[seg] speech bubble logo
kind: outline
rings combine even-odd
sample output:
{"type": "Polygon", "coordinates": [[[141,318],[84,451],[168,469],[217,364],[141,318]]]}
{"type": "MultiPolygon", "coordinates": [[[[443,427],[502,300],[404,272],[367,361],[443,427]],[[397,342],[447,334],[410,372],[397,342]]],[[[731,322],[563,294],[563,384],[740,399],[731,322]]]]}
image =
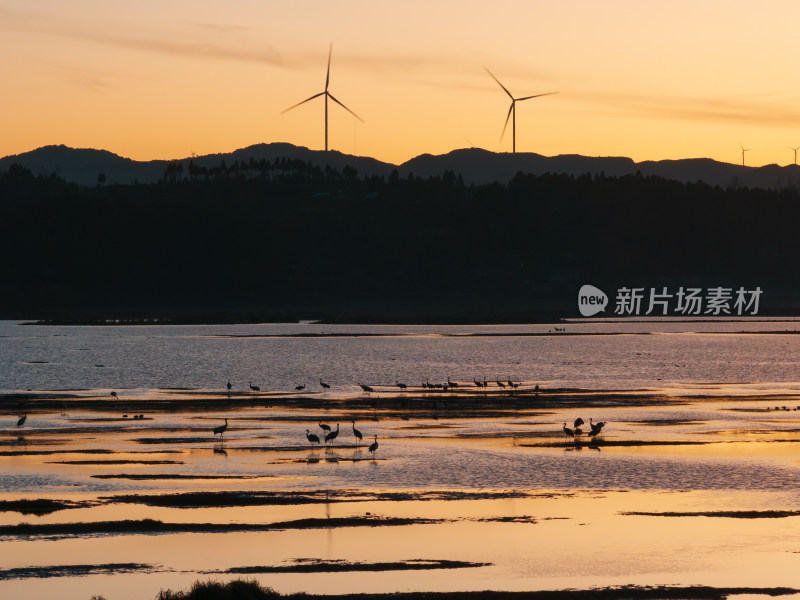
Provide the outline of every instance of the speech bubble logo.
{"type": "Polygon", "coordinates": [[[578,298],[578,305],[581,315],[585,317],[590,317],[595,315],[600,312],[604,311],[608,303],[608,298],[604,292],[594,286],[586,284],[582,286],[579,291],[578,298]]]}

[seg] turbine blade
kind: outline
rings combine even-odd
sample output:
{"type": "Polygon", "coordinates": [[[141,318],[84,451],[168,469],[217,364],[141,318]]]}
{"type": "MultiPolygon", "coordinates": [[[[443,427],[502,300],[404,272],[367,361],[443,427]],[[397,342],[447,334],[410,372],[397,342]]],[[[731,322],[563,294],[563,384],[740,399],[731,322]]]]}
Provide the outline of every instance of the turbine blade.
{"type": "Polygon", "coordinates": [[[329,54],[327,68],[326,77],[325,90],[326,92],[329,86],[330,67],[332,51],[332,44],[331,42],[329,49],[329,54]]]}
{"type": "Polygon", "coordinates": [[[484,68],[487,72],[500,86],[508,95],[513,101],[513,97],[512,95],[494,75],[484,66],[484,68]]]}
{"type": "Polygon", "coordinates": [[[526,97],[514,99],[517,101],[521,101],[534,98],[550,95],[556,94],[559,92],[549,92],[551,93],[546,93],[534,95],[526,97]]]}
{"type": "Polygon", "coordinates": [[[342,103],[336,99],[333,95],[327,92],[325,92],[331,99],[342,107],[355,117],[362,122],[364,122],[363,119],[356,114],[342,103]]]}
{"type": "Polygon", "coordinates": [[[512,100],[512,103],[509,109],[502,132],[500,138],[501,143],[509,121],[509,120],[514,109],[514,103],[512,100]]]}
{"type": "Polygon", "coordinates": [[[310,97],[286,109],[280,112],[283,114],[303,104],[312,100],[325,94],[325,92],[321,92],[310,97]]]}

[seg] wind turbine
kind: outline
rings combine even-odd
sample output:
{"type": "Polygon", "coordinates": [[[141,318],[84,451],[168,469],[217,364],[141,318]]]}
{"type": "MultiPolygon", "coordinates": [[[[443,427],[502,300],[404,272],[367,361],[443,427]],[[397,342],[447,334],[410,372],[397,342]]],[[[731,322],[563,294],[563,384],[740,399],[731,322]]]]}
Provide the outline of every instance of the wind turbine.
{"type": "Polygon", "coordinates": [[[789,147],[790,150],[791,148],[794,152],[794,164],[797,165],[797,152],[800,147],[789,147]]]}
{"type": "Polygon", "coordinates": [[[503,84],[485,67],[484,68],[488,74],[495,80],[511,99],[511,103],[500,139],[502,141],[509,119],[512,118],[512,152],[516,153],[516,137],[515,133],[516,111],[516,102],[559,93],[557,92],[552,92],[528,96],[526,97],[514,98],[513,96],[503,84]]]}
{"type": "Polygon", "coordinates": [[[303,104],[321,96],[325,96],[325,151],[328,152],[328,100],[329,98],[338,104],[359,120],[363,122],[363,120],[351,110],[338,100],[328,91],[330,79],[330,67],[332,51],[332,42],[329,51],[325,86],[324,91],[316,94],[288,108],[281,112],[281,115],[303,104]]]}
{"type": "Polygon", "coordinates": [[[745,149],[740,142],[740,147],[742,151],[742,166],[745,166],[745,162],[744,160],[745,156],[745,152],[752,150],[753,149],[745,149]]]}

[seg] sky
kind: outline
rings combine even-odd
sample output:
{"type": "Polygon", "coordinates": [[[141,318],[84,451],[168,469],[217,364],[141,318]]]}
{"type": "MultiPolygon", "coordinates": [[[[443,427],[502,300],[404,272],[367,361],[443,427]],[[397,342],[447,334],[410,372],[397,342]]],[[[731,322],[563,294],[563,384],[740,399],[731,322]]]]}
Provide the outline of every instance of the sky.
{"type": "Polygon", "coordinates": [[[795,0],[666,0],[499,0],[489,1],[459,0],[225,0],[0,0],[0,53],[3,57],[0,93],[0,157],[51,144],[98,148],[137,160],[170,159],[229,151],[259,143],[286,142],[315,149],[324,148],[324,101],[320,97],[282,115],[283,110],[324,90],[328,51],[333,44],[329,92],[364,120],[360,122],[333,102],[329,106],[330,148],[398,164],[423,153],[438,154],[473,146],[497,152],[511,152],[511,130],[500,140],[511,100],[486,71],[487,67],[515,97],[559,92],[517,103],[517,151],[548,155],[627,156],[637,161],[706,157],[741,165],[744,146],[746,165],[791,164],[800,141],[800,78],[798,74],[800,3],[795,0]]]}

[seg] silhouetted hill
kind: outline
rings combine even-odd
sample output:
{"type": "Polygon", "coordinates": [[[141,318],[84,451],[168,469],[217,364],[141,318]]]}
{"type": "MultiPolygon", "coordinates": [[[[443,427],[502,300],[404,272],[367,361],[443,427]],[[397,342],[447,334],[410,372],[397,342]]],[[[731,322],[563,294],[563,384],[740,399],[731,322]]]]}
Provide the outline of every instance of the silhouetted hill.
{"type": "Polygon", "coordinates": [[[171,160],[135,161],[106,151],[89,149],[75,149],[64,146],[47,146],[29,152],[0,159],[0,174],[16,162],[38,175],[56,174],[66,180],[83,185],[96,185],[99,173],[105,175],[105,184],[155,183],[163,177],[169,164],[182,165],[183,173],[188,174],[190,163],[205,168],[218,167],[224,160],[227,164],[286,158],[305,161],[324,168],[328,166],[340,171],[347,166],[355,168],[360,176],[388,176],[395,168],[404,178],[410,173],[424,178],[440,176],[447,170],[462,176],[466,184],[508,183],[518,172],[540,175],[548,173],[578,176],[587,174],[619,177],[638,173],[662,177],[684,183],[701,181],[713,186],[779,189],[800,187],[800,167],[771,165],[760,167],[748,167],[715,161],[707,158],[636,162],[626,157],[591,157],[571,154],[549,157],[534,153],[496,153],[477,148],[456,150],[442,155],[423,154],[398,166],[368,157],[353,156],[336,151],[324,152],[284,143],[254,145],[227,153],[212,154],[171,160]]]}

